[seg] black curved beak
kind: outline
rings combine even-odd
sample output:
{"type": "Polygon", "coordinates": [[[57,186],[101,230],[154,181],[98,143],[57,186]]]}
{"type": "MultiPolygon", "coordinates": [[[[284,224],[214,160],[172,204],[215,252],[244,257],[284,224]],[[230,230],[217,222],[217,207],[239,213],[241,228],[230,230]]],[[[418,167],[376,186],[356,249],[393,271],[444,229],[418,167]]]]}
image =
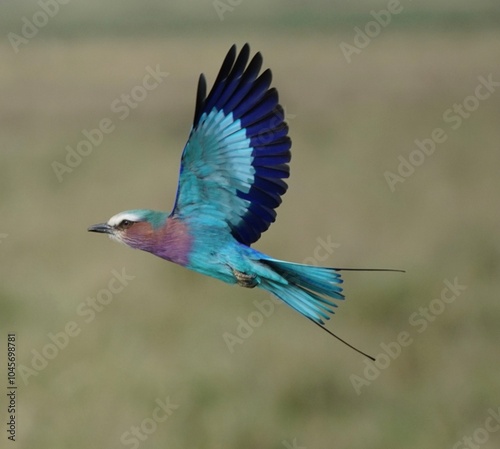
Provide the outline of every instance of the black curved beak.
{"type": "Polygon", "coordinates": [[[113,228],[109,225],[106,223],[99,223],[101,224],[96,224],[89,227],[88,230],[90,232],[95,232],[99,233],[112,234],[113,232],[113,228]]]}

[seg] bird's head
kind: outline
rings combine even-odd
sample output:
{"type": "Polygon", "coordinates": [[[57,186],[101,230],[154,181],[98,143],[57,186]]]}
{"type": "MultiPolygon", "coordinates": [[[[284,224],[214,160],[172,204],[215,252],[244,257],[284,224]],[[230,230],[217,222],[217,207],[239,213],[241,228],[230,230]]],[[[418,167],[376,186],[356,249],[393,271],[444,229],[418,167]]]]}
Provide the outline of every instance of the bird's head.
{"type": "Polygon", "coordinates": [[[108,234],[110,238],[133,248],[145,250],[149,250],[150,246],[154,244],[154,239],[155,231],[164,226],[168,215],[166,213],[149,210],[132,210],[118,213],[112,217],[105,223],[96,224],[89,227],[87,231],[108,234]]]}

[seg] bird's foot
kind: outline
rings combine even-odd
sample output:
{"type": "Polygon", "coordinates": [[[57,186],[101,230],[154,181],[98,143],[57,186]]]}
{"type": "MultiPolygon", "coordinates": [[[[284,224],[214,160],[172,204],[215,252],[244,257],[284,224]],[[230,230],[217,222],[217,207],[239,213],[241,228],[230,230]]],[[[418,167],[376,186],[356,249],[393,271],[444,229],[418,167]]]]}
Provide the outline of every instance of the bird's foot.
{"type": "Polygon", "coordinates": [[[232,268],[232,271],[237,280],[238,285],[248,288],[254,288],[258,283],[256,280],[256,276],[254,275],[249,275],[245,273],[239,271],[232,268]]]}

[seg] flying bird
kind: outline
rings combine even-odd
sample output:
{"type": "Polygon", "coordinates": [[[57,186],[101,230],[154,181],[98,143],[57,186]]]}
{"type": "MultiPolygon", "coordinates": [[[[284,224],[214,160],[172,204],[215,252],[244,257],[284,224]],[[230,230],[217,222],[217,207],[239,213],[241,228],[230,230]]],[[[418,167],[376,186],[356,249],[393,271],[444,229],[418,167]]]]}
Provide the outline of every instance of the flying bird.
{"type": "MultiPolygon", "coordinates": [[[[193,124],[182,154],[178,187],[174,205],[171,213],[144,209],[119,212],[106,222],[89,226],[88,231],[108,234],[112,238],[133,248],[143,250],[202,274],[216,278],[227,283],[249,288],[257,287],[271,293],[336,338],[367,357],[374,359],[348,343],[323,326],[338,305],[334,301],[343,300],[341,271],[350,269],[312,266],[275,259],[250,247],[275,220],[277,208],[287,190],[285,179],[289,177],[289,168],[291,143],[283,109],[279,102],[277,90],[271,86],[272,74],[269,68],[260,73],[263,60],[261,54],[257,52],[250,61],[250,47],[245,43],[238,55],[235,44],[231,47],[224,60],[210,93],[206,95],[206,80],[202,73],[199,78],[193,124]]],[[[381,269],[377,271],[400,271],[381,269]]]]}

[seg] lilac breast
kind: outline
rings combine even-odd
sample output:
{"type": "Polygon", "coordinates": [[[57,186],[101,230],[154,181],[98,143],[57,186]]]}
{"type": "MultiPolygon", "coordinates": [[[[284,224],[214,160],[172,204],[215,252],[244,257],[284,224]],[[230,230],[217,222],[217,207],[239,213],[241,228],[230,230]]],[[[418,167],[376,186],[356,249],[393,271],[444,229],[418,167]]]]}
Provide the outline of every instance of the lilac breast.
{"type": "Polygon", "coordinates": [[[165,226],[155,232],[155,244],[153,249],[151,252],[157,256],[183,266],[187,264],[189,260],[189,255],[192,245],[192,238],[189,232],[187,225],[179,220],[174,218],[168,218],[165,226]]]}

